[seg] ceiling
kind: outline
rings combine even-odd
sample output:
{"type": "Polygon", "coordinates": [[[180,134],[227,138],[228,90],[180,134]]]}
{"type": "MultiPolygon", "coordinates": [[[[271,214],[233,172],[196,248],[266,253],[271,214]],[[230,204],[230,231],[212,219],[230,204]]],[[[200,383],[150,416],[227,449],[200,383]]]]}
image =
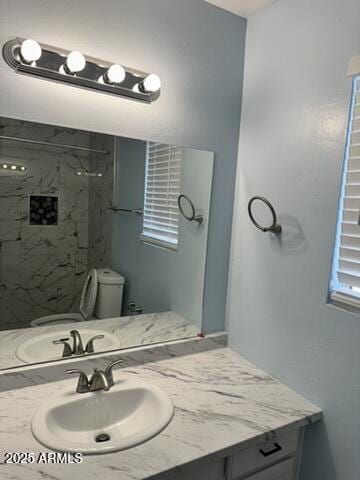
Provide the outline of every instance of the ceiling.
{"type": "Polygon", "coordinates": [[[250,16],[254,13],[268,5],[274,2],[276,0],[205,0],[205,1],[221,8],[229,11],[238,15],[246,18],[250,16]]]}

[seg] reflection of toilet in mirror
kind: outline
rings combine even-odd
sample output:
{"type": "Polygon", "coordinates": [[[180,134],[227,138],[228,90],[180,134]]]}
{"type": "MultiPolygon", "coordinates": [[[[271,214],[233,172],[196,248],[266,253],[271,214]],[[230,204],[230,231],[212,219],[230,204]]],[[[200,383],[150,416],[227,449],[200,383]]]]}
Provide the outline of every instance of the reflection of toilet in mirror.
{"type": "Polygon", "coordinates": [[[101,269],[92,269],[88,274],[83,287],[79,309],[81,313],[69,313],[57,314],[41,317],[36,319],[31,322],[31,327],[54,325],[79,322],[95,319],[100,319],[120,317],[121,315],[123,291],[125,280],[121,275],[108,268],[101,269]]]}

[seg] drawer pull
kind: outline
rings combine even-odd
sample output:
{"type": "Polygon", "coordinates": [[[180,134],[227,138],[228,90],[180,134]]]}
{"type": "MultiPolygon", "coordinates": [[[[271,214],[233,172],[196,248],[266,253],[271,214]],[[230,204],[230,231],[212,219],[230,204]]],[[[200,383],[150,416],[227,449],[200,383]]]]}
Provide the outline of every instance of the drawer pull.
{"type": "Polygon", "coordinates": [[[260,453],[265,457],[267,457],[276,453],[280,452],[282,449],[282,448],[278,443],[274,443],[274,448],[268,451],[264,451],[263,449],[260,449],[260,453]]]}

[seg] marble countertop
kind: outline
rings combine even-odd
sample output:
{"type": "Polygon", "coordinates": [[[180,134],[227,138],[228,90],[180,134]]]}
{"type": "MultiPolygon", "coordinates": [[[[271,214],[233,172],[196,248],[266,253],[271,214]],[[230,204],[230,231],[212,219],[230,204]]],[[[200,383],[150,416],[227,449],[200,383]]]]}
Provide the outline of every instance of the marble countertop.
{"type": "MultiPolygon", "coordinates": [[[[16,357],[16,349],[25,341],[35,336],[65,330],[77,329],[81,332],[82,328],[91,328],[104,330],[113,334],[118,337],[120,349],[171,341],[193,337],[197,335],[199,329],[173,311],[114,318],[71,323],[64,325],[55,325],[32,328],[20,329],[4,331],[0,332],[0,370],[13,367],[28,365],[16,357]]],[[[58,360],[62,360],[60,356],[58,360]]]]}
{"type": "MultiPolygon", "coordinates": [[[[148,381],[160,387],[170,395],[175,405],[175,416],[164,431],[154,438],[134,448],[120,452],[97,456],[86,456],[83,463],[75,465],[53,464],[31,464],[11,465],[0,463],[0,476],[2,480],[69,480],[75,477],[90,480],[139,480],[162,477],[167,479],[191,466],[196,467],[219,455],[224,456],[259,441],[275,437],[277,432],[283,432],[304,426],[321,418],[321,410],[228,348],[222,347],[212,350],[172,357],[168,348],[168,358],[137,365],[131,365],[114,370],[115,381],[125,374],[148,381]]],[[[70,379],[0,393],[0,415],[1,419],[0,440],[0,459],[2,463],[4,451],[24,451],[37,453],[47,451],[32,436],[30,429],[31,418],[39,405],[51,395],[71,384],[76,385],[76,379],[70,379]]],[[[204,344],[198,341],[199,349],[204,344]]]]}

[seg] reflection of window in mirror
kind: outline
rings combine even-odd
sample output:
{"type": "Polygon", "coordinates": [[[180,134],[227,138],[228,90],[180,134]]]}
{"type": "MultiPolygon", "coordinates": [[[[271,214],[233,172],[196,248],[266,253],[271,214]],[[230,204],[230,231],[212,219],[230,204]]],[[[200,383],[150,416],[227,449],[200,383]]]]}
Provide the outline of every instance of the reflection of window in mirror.
{"type": "Polygon", "coordinates": [[[181,166],[182,152],[181,147],[152,142],[147,142],[146,157],[146,166],[145,189],[142,240],[151,244],[164,247],[173,250],[177,250],[178,242],[178,234],[179,212],[177,204],[177,199],[180,194],[181,176],[181,166]]]}

